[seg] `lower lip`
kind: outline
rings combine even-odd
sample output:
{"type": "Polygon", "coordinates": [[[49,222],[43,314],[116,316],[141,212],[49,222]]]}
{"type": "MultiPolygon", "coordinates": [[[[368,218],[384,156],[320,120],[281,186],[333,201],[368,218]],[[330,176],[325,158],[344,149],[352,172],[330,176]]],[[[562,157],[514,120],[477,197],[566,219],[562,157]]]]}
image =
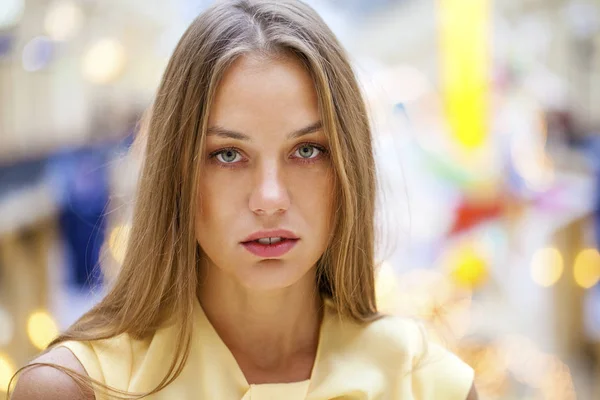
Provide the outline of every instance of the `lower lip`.
{"type": "Polygon", "coordinates": [[[299,239],[285,239],[276,243],[267,245],[260,243],[256,241],[242,243],[243,246],[250,252],[257,256],[265,258],[272,258],[281,257],[289,251],[295,246],[299,239]]]}

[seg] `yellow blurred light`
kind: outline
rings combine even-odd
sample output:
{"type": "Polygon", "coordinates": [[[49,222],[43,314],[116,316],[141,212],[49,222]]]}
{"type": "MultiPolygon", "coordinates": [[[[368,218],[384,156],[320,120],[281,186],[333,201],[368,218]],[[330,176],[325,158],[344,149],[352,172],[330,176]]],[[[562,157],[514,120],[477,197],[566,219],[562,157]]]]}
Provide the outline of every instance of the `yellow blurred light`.
{"type": "Polygon", "coordinates": [[[89,48],[84,57],[83,64],[83,72],[85,77],[93,83],[100,84],[107,84],[117,79],[124,70],[126,57],[124,48],[120,42],[114,39],[110,39],[106,38],[98,41],[89,48]]]}
{"type": "Polygon", "coordinates": [[[379,310],[386,313],[392,313],[396,312],[398,296],[398,283],[396,274],[392,266],[387,262],[383,262],[378,270],[376,278],[376,301],[379,310]]]}
{"type": "Polygon", "coordinates": [[[488,118],[490,54],[490,0],[438,0],[439,32],[441,77],[449,124],[458,142],[467,149],[475,149],[484,145],[488,126],[488,118]]]}
{"type": "Polygon", "coordinates": [[[46,15],[44,22],[44,26],[47,33],[53,40],[60,41],[68,40],[74,36],[81,27],[84,17],[82,10],[74,1],[63,0],[52,3],[46,15]]]}
{"type": "Polygon", "coordinates": [[[475,288],[480,286],[484,283],[488,276],[487,262],[482,253],[474,246],[469,245],[467,246],[462,246],[455,251],[451,256],[448,265],[451,271],[451,276],[458,285],[468,288],[475,288]]]}
{"type": "Polygon", "coordinates": [[[563,258],[560,252],[555,248],[550,247],[548,248],[544,248],[536,251],[533,256],[531,262],[531,276],[534,282],[544,287],[549,287],[555,284],[560,278],[563,272],[564,267],[563,258]]]}
{"type": "Polygon", "coordinates": [[[595,285],[600,279],[600,253],[595,248],[589,248],[581,251],[576,257],[573,271],[575,280],[578,285],[585,289],[590,288],[595,285]]]}
{"type": "Polygon", "coordinates": [[[45,311],[36,311],[30,315],[27,326],[27,330],[29,338],[33,345],[40,350],[45,349],[48,344],[55,338],[58,336],[58,328],[53,318],[45,311]]]}
{"type": "Polygon", "coordinates": [[[130,225],[118,225],[110,231],[109,239],[109,243],[108,241],[110,251],[113,257],[119,264],[123,263],[127,246],[130,229],[130,225]]]}
{"type": "Polygon", "coordinates": [[[10,358],[7,355],[0,353],[0,392],[5,392],[8,387],[10,380],[16,371],[14,364],[10,358]]]}

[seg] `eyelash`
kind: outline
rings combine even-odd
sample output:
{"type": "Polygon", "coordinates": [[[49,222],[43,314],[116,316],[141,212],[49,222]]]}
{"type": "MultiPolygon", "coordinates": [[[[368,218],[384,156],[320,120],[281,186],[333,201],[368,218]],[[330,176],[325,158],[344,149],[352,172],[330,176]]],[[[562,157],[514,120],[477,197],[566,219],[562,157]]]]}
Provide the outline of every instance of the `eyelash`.
{"type": "MultiPolygon", "coordinates": [[[[294,152],[303,147],[308,146],[314,147],[316,149],[321,153],[314,158],[305,159],[301,157],[296,159],[300,162],[304,164],[309,164],[313,163],[317,161],[328,154],[328,150],[320,144],[310,142],[306,142],[298,145],[294,150],[294,152]]],[[[228,151],[233,151],[241,155],[241,151],[237,148],[233,147],[226,147],[213,152],[209,154],[209,158],[215,162],[221,167],[226,168],[233,168],[237,167],[240,162],[230,163],[224,163],[217,160],[216,157],[218,155],[224,153],[228,151]]]]}

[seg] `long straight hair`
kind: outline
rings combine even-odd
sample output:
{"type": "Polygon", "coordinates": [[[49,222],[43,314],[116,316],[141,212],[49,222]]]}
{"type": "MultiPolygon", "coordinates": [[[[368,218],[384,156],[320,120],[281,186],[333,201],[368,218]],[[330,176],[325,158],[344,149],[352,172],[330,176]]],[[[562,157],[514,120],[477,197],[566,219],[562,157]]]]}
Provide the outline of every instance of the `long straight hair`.
{"type": "Polygon", "coordinates": [[[157,392],[169,384],[181,373],[189,354],[192,332],[194,302],[198,301],[198,285],[202,253],[195,238],[194,224],[204,145],[211,103],[224,72],[240,55],[249,54],[265,57],[292,56],[300,60],[310,73],[318,96],[318,104],[330,148],[336,186],[332,240],[317,264],[317,285],[322,295],[332,301],[340,315],[365,323],[377,318],[374,283],[374,214],[376,185],[371,133],[365,104],[346,54],[333,33],[313,9],[297,0],[236,0],[216,3],[196,18],[180,40],[168,64],[149,114],[146,128],[138,136],[145,147],[126,252],[118,275],[106,296],[50,344],[46,351],[65,341],[91,341],[111,338],[126,333],[134,339],[147,337],[169,320],[180,325],[177,347],[167,376],[149,393],[133,394],[115,389],[64,367],[54,366],[68,374],[80,385],[97,386],[121,398],[140,398],[157,392]]]}

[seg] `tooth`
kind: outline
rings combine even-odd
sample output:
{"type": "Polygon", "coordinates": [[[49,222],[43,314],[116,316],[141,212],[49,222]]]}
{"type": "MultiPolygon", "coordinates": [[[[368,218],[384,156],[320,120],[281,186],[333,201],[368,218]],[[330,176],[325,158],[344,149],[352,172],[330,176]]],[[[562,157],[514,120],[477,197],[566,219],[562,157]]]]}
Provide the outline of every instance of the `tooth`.
{"type": "Polygon", "coordinates": [[[270,244],[270,238],[262,238],[258,239],[258,242],[262,244],[270,244]]]}
{"type": "Polygon", "coordinates": [[[274,237],[276,238],[271,238],[271,244],[276,243],[281,241],[283,239],[280,237],[274,237]]]}

